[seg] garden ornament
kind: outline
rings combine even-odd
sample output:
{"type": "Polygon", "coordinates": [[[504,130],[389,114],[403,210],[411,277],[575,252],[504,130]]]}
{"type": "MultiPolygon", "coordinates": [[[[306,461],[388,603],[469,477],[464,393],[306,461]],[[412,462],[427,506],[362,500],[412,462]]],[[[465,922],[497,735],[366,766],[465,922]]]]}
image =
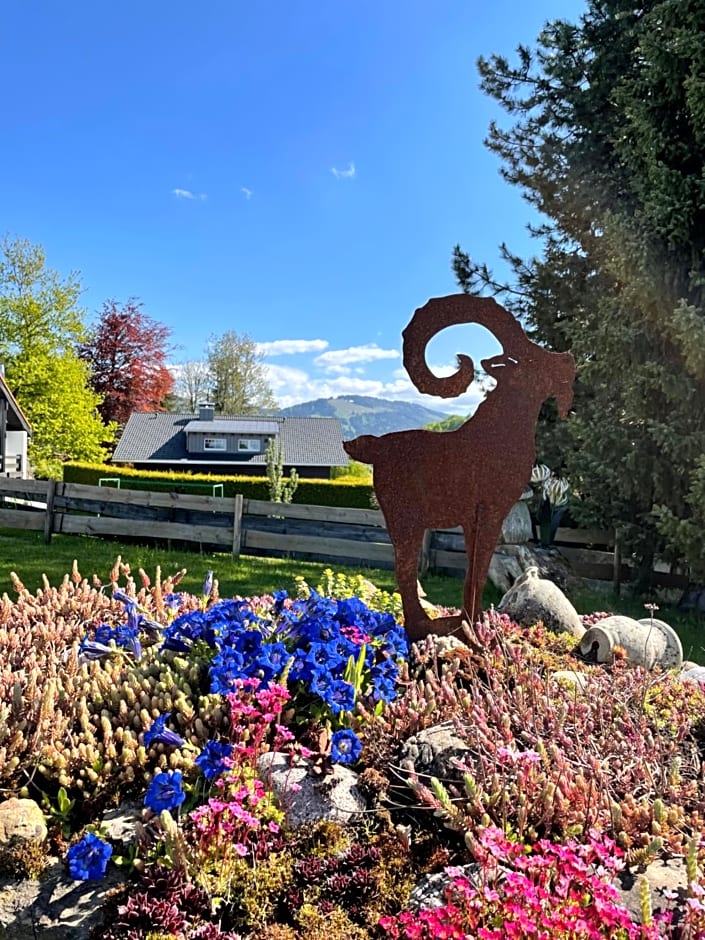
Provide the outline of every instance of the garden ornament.
{"type": "Polygon", "coordinates": [[[474,364],[468,355],[458,355],[458,371],[441,379],[431,372],[424,357],[427,344],[442,328],[474,322],[490,330],[504,348],[502,354],[481,361],[482,368],[498,383],[469,419],[453,431],[410,430],[378,436],[364,435],[343,444],[350,457],[372,465],[375,490],[395,552],[396,577],[403,604],[405,628],[412,641],[431,633],[447,634],[458,630],[464,618],[473,620],[479,615],[482,592],[490,563],[505,517],[524,491],[535,461],[535,428],[541,406],[549,397],[556,397],[560,416],[565,418],[572,404],[575,367],[572,354],[551,352],[530,341],[515,317],[492,299],[461,294],[432,299],[416,311],[403,333],[403,362],[413,383],[421,392],[451,399],[465,392],[474,378],[474,364]],[[425,529],[451,527],[462,526],[468,560],[462,616],[430,619],[419,603],[416,572],[425,529]]]}

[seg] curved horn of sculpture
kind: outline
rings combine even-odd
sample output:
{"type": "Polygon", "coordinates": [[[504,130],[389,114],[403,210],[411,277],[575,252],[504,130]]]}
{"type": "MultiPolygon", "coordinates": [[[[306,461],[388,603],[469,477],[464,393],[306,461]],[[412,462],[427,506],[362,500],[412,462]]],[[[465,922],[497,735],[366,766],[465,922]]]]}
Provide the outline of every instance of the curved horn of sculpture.
{"type": "Polygon", "coordinates": [[[474,377],[474,367],[471,357],[461,354],[457,355],[458,369],[453,375],[441,378],[434,375],[428,367],[425,357],[425,350],[428,343],[442,329],[455,325],[475,323],[488,329],[502,345],[505,353],[515,353],[529,341],[514,316],[490,298],[461,294],[432,299],[415,311],[410,322],[403,332],[403,363],[415,387],[423,393],[446,398],[457,397],[466,391],[474,377]]]}

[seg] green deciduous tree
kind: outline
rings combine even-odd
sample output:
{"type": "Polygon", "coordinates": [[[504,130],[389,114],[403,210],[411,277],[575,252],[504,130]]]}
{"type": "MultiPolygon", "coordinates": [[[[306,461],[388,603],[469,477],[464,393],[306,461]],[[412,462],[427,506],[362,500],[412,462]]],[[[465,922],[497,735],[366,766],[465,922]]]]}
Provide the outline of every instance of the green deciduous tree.
{"type": "Polygon", "coordinates": [[[29,456],[34,473],[38,476],[61,478],[61,463],[68,460],[101,461],[107,457],[108,451],[105,445],[113,440],[116,426],[102,424],[97,409],[101,399],[90,387],[88,366],[70,351],[16,356],[8,373],[8,381],[32,427],[29,456]]]}
{"type": "Polygon", "coordinates": [[[501,248],[515,275],[510,284],[499,283],[490,270],[456,248],[453,264],[460,284],[468,291],[496,293],[526,320],[534,338],[560,350],[571,349],[579,363],[574,415],[564,428],[554,424],[547,410],[538,458],[569,473],[573,487],[582,496],[582,522],[620,528],[629,547],[637,553],[646,572],[656,552],[693,558],[690,545],[674,521],[691,517],[705,448],[705,49],[705,5],[681,0],[648,0],[640,5],[620,0],[590,0],[579,24],[558,21],[546,25],[533,50],[521,46],[515,66],[499,55],[479,62],[483,88],[512,116],[509,124],[491,124],[487,144],[502,160],[502,172],[546,218],[533,232],[541,243],[540,257],[524,260],[501,248]]]}
{"type": "Polygon", "coordinates": [[[78,277],[73,273],[63,280],[58,273],[46,267],[43,249],[23,240],[6,238],[0,246],[0,357],[6,368],[6,378],[9,386],[32,425],[29,455],[35,473],[42,475],[60,475],[60,463],[66,459],[101,460],[107,455],[104,446],[113,439],[114,429],[103,424],[97,411],[100,398],[90,389],[88,369],[75,353],[75,345],[84,339],[83,316],[78,304],[81,289],[78,277]]]}
{"type": "Polygon", "coordinates": [[[218,412],[228,414],[251,414],[275,410],[277,405],[268,382],[262,355],[258,353],[256,344],[248,334],[239,334],[234,331],[227,331],[221,336],[212,336],[209,342],[207,360],[210,379],[210,395],[218,412]]]}

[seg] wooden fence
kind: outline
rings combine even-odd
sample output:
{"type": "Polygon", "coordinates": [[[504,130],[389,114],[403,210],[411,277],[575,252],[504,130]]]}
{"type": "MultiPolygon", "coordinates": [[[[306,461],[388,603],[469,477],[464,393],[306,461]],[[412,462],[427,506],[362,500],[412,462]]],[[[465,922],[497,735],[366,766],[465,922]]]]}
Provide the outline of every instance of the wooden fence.
{"type": "MultiPolygon", "coordinates": [[[[117,489],[62,482],[0,479],[0,527],[43,531],[46,540],[59,533],[190,543],[231,553],[291,557],[342,564],[389,568],[394,564],[393,550],[381,511],[275,503],[236,496],[228,498],[177,493],[117,489]]],[[[558,529],[556,543],[578,576],[620,583],[631,579],[633,572],[622,556],[612,533],[595,530],[558,529]]],[[[461,529],[446,529],[427,532],[420,559],[420,569],[463,576],[468,566],[461,529]]],[[[665,566],[658,565],[654,574],[656,584],[684,587],[685,578],[671,574],[665,566]]]]}

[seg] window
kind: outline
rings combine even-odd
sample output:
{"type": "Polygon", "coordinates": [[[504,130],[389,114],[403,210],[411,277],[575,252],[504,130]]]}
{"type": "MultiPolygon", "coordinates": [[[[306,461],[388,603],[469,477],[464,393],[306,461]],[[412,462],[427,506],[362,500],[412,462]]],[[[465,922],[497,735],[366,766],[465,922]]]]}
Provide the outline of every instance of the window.
{"type": "Polygon", "coordinates": [[[260,440],[256,438],[239,438],[237,448],[239,452],[260,452],[260,440]]]}
{"type": "Polygon", "coordinates": [[[204,450],[213,450],[226,451],[226,439],[219,437],[204,437],[204,450]]]}

